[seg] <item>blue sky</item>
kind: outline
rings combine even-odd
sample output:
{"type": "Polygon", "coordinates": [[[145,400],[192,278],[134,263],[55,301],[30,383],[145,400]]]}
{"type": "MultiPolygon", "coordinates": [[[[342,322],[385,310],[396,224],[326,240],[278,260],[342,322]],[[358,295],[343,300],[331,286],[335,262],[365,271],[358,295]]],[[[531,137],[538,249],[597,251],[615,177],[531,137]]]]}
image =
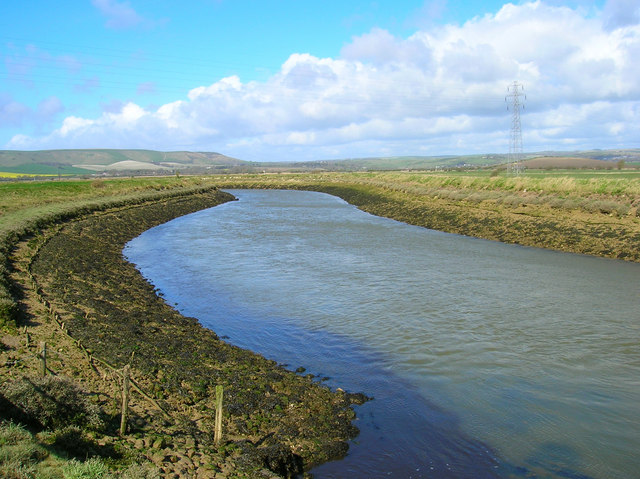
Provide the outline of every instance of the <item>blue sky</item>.
{"type": "Polygon", "coordinates": [[[163,150],[215,151],[248,160],[314,160],[349,157],[491,153],[508,151],[510,117],[504,99],[508,84],[518,79],[528,93],[522,117],[524,151],[640,147],[640,9],[637,0],[576,0],[503,3],[496,1],[301,1],[185,0],[181,2],[141,0],[71,0],[63,3],[41,0],[2,3],[0,19],[0,149],[101,148],[145,148],[163,150]]]}

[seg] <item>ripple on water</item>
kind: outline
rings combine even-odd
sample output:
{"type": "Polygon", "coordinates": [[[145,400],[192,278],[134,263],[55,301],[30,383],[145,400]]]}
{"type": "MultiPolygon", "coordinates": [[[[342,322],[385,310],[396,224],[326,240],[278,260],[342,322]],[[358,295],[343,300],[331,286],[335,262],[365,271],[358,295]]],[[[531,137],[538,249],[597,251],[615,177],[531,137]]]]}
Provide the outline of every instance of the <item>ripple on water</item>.
{"type": "Polygon", "coordinates": [[[507,245],[431,231],[368,215],[336,198],[318,193],[287,191],[237,191],[238,201],[184,217],[145,233],[127,247],[126,253],[162,291],[167,299],[235,343],[284,362],[332,377],[331,386],[363,391],[377,399],[357,409],[362,432],[345,462],[319,468],[317,477],[369,477],[393,475],[399,477],[492,477],[496,475],[615,478],[633,477],[640,468],[640,326],[640,265],[507,245]]]}

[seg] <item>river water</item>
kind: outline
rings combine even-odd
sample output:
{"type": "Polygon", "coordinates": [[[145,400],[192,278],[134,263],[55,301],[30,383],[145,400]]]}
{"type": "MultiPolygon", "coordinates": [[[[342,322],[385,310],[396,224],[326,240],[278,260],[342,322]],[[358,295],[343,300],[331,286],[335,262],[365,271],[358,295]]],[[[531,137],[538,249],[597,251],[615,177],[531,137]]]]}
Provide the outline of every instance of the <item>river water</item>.
{"type": "Polygon", "coordinates": [[[160,290],[168,303],[236,344],[327,379],[326,384],[375,397],[356,409],[361,434],[351,443],[348,458],[313,469],[315,478],[467,478],[488,477],[631,478],[640,474],[640,265],[511,245],[433,231],[369,215],[335,197],[321,193],[293,191],[232,190],[239,200],[177,219],[147,231],[126,246],[123,254],[160,290]]]}

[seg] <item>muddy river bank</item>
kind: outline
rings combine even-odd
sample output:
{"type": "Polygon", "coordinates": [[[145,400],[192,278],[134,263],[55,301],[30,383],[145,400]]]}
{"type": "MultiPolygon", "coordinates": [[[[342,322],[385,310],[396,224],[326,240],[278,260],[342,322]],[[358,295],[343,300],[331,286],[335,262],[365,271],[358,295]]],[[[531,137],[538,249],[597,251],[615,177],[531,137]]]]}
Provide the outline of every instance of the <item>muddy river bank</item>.
{"type": "MultiPolygon", "coordinates": [[[[40,243],[28,266],[37,285],[39,295],[64,325],[65,344],[56,345],[57,332],[43,332],[55,352],[50,359],[51,368],[78,381],[100,400],[102,409],[114,415],[118,398],[102,362],[119,369],[130,363],[134,380],[168,415],[163,415],[154,404],[141,398],[136,399],[127,439],[120,441],[108,429],[100,442],[118,442],[157,464],[163,474],[190,477],[249,477],[289,476],[302,473],[315,465],[344,456],[348,448],[346,441],[359,433],[352,424],[355,414],[351,405],[365,400],[364,396],[329,389],[313,376],[294,372],[257,354],[227,344],[192,318],[183,317],[163,301],[152,287],[122,255],[123,245],[143,231],[177,217],[232,200],[232,195],[216,191],[91,214],[65,223],[53,234],[30,240],[33,244],[40,243]],[[218,384],[224,387],[223,444],[213,443],[215,388],[218,384]],[[78,360],[67,338],[72,338],[94,358],[91,366],[99,375],[90,373],[89,365],[78,360]],[[144,438],[162,438],[161,442],[144,438]]],[[[33,342],[44,323],[41,304],[30,302],[26,284],[22,292],[23,323],[31,332],[33,342]]],[[[23,249],[23,256],[33,252],[33,247],[23,249]]]]}

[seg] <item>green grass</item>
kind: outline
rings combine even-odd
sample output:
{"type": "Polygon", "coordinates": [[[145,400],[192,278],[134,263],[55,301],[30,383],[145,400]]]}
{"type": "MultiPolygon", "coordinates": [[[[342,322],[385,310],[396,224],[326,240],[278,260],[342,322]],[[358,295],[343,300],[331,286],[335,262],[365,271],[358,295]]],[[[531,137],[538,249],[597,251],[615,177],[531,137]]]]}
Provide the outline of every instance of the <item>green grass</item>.
{"type": "Polygon", "coordinates": [[[0,183],[0,242],[11,231],[22,231],[35,220],[79,208],[95,206],[100,203],[109,203],[129,197],[168,193],[191,187],[210,185],[211,183],[198,178],[161,177],[157,178],[94,180],[17,181],[0,183]]]}
{"type": "Polygon", "coordinates": [[[93,174],[93,171],[85,169],[66,165],[61,167],[43,164],[25,164],[13,167],[9,166],[0,166],[0,171],[8,173],[23,175],[46,175],[50,176],[65,175],[84,175],[93,174]]]}
{"type": "Polygon", "coordinates": [[[29,210],[29,209],[55,203],[72,203],[87,199],[103,198],[147,191],[171,189],[202,184],[202,179],[196,178],[158,177],[160,178],[132,178],[101,180],[23,181],[19,182],[15,181],[0,183],[0,214],[29,210]]]}
{"type": "MultiPolygon", "coordinates": [[[[605,170],[581,169],[526,169],[525,173],[520,177],[527,178],[538,178],[565,177],[578,179],[583,178],[607,178],[640,179],[640,170],[634,169],[625,169],[619,170],[615,169],[605,170]]],[[[452,170],[430,171],[425,173],[436,176],[441,176],[484,177],[489,177],[494,173],[495,169],[489,168],[487,169],[463,170],[452,170]]],[[[500,171],[499,176],[505,177],[505,171],[500,171]]]]}
{"type": "Polygon", "coordinates": [[[2,421],[0,425],[0,476],[4,479],[135,479],[154,479],[159,477],[158,471],[150,465],[130,465],[119,470],[115,469],[97,457],[91,457],[84,460],[68,459],[50,446],[46,439],[47,433],[34,435],[22,426],[12,422],[2,421]]]}
{"type": "Polygon", "coordinates": [[[442,192],[446,195],[453,191],[460,192],[482,192],[493,191],[502,194],[533,194],[551,199],[558,197],[590,198],[607,199],[629,205],[640,198],[640,171],[624,170],[531,170],[519,177],[491,176],[491,170],[474,170],[470,171],[426,172],[385,172],[246,175],[222,175],[204,179],[200,177],[174,177],[97,180],[78,180],[11,182],[0,183],[0,237],[31,219],[82,205],[130,195],[142,194],[206,184],[234,185],[264,187],[302,187],[306,184],[334,182],[341,184],[350,183],[403,191],[409,193],[435,196],[442,192]]]}

